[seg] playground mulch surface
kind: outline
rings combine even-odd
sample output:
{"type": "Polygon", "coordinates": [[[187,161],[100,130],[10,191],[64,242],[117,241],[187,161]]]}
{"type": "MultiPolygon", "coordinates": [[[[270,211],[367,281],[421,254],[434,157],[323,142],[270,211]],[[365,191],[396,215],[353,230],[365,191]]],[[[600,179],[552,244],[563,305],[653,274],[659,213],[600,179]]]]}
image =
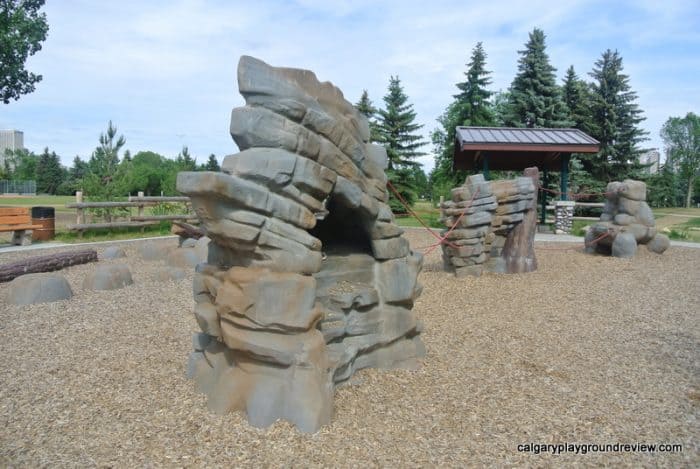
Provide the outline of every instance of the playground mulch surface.
{"type": "MultiPolygon", "coordinates": [[[[659,257],[642,248],[632,260],[584,255],[579,245],[537,244],[538,270],[529,274],[507,275],[486,274],[478,278],[457,279],[441,270],[439,249],[427,256],[420,280],[425,288],[414,309],[424,322],[427,354],[419,370],[362,370],[350,385],[336,389],[333,421],[314,435],[303,434],[282,420],[267,429],[252,428],[240,412],[218,417],[207,410],[205,399],[185,376],[186,361],[197,326],[192,314],[191,274],[183,281],[158,283],[151,277],[163,263],[140,261],[135,243],[123,243],[136,284],[108,293],[82,290],[82,279],[95,265],[82,265],[63,270],[76,295],[69,301],[21,307],[5,304],[7,283],[0,286],[0,466],[222,467],[253,466],[558,466],[581,465],[695,467],[700,466],[700,250],[673,247],[659,257]],[[518,451],[519,445],[534,444],[681,444],[682,453],[605,452],[538,454],[518,451]]],[[[429,245],[432,239],[424,232],[410,229],[407,235],[415,247],[429,245]]],[[[0,253],[0,264],[50,251],[0,253]]]]}

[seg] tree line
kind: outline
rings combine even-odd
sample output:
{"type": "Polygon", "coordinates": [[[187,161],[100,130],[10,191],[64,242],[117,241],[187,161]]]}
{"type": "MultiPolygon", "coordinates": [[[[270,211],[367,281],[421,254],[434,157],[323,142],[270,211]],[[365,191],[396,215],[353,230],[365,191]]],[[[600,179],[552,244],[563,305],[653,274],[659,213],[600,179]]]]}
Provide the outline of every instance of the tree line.
{"type": "Polygon", "coordinates": [[[110,200],[143,191],[145,195],[178,195],[175,187],[177,174],[181,171],[220,171],[220,166],[216,156],[211,153],[205,163],[198,164],[185,145],[174,159],[169,158],[152,151],[140,151],[132,156],[130,151],[126,150],[120,155],[126,143],[125,136],[118,135],[117,129],[110,120],[105,133],[100,133],[98,145],[86,161],[77,155],[69,168],[63,166],[58,155],[47,148],[39,155],[25,149],[6,152],[3,165],[0,169],[0,179],[21,180],[36,180],[37,193],[56,195],[70,195],[79,190],[83,191],[87,198],[94,200],[110,200]]]}
{"type": "MultiPolygon", "coordinates": [[[[542,30],[534,28],[519,55],[517,73],[506,91],[491,91],[491,74],[486,65],[487,54],[482,43],[477,43],[473,49],[462,81],[455,84],[457,92],[438,120],[439,127],[430,134],[435,164],[429,178],[425,178],[415,158],[426,154],[418,150],[426,143],[417,132],[422,126],[415,124],[415,114],[398,78],[391,77],[387,94],[383,97],[385,109],[375,109],[365,89],[356,107],[369,118],[372,130],[371,139],[386,146],[389,158],[388,177],[407,201],[413,201],[419,196],[427,196],[435,200],[463,182],[469,172],[452,170],[456,126],[567,128],[579,128],[600,142],[600,152],[593,154],[572,154],[569,186],[573,192],[602,192],[609,181],[631,178],[647,180],[650,204],[657,206],[691,205],[693,193],[700,194],[700,123],[697,115],[690,113],[684,117],[670,117],[664,126],[661,134],[667,149],[667,162],[657,174],[650,174],[645,164],[640,163],[640,155],[648,150],[641,146],[649,134],[639,126],[645,119],[637,101],[637,94],[631,89],[628,75],[624,73],[623,60],[618,51],[606,49],[595,63],[586,80],[579,76],[573,66],[569,66],[561,83],[557,84],[556,69],[550,62],[546,49],[546,36],[542,30]]],[[[392,208],[396,210],[401,206],[391,197],[392,208]]]]}

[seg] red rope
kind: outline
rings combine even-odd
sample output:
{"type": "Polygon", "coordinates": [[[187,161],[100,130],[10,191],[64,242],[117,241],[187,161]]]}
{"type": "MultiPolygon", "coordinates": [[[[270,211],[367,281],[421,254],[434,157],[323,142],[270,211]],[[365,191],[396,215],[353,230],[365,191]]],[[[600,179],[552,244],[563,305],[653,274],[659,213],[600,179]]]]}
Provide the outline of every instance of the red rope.
{"type": "Polygon", "coordinates": [[[453,248],[458,249],[459,246],[446,240],[451,232],[455,229],[462,218],[470,207],[479,190],[478,187],[464,209],[458,218],[452,226],[443,237],[433,231],[410,207],[403,197],[399,193],[391,183],[390,181],[387,181],[387,185],[410,215],[416,218],[422,226],[436,238],[438,242],[432,245],[428,246],[425,255],[429,254],[434,248],[442,244],[445,244],[453,248]]]}
{"type": "Polygon", "coordinates": [[[425,255],[429,254],[433,250],[438,246],[444,243],[449,245],[450,247],[457,248],[453,243],[449,243],[446,239],[458,225],[461,220],[471,206],[476,196],[479,192],[479,187],[477,187],[464,209],[457,219],[441,239],[438,243],[430,246],[428,250],[426,250],[425,255]]]}
{"type": "Polygon", "coordinates": [[[413,211],[403,197],[402,197],[391,183],[391,182],[387,180],[387,185],[410,215],[411,215],[418,220],[420,224],[434,236],[438,239],[442,239],[438,234],[434,233],[430,227],[413,211]]]}

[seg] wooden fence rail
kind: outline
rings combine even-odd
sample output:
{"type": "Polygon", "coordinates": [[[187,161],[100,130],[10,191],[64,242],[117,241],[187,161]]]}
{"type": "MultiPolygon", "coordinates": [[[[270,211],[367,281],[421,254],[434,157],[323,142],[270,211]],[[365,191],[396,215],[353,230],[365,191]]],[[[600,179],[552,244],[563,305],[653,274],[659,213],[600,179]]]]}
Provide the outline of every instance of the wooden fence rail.
{"type": "Polygon", "coordinates": [[[190,212],[189,197],[165,197],[145,196],[140,191],[137,196],[130,196],[127,202],[83,202],[83,192],[77,191],[75,203],[66,204],[66,208],[76,208],[76,223],[67,225],[68,230],[77,232],[82,237],[84,231],[94,229],[117,228],[127,228],[134,227],[143,229],[147,226],[155,225],[163,221],[173,221],[196,222],[198,218],[194,213],[190,212]],[[93,209],[102,208],[137,208],[137,215],[124,215],[114,214],[107,216],[106,222],[86,223],[84,209],[93,209]],[[189,213],[162,215],[148,215],[144,212],[146,207],[158,205],[162,203],[185,203],[189,213]],[[111,217],[127,219],[113,221],[111,217]]]}

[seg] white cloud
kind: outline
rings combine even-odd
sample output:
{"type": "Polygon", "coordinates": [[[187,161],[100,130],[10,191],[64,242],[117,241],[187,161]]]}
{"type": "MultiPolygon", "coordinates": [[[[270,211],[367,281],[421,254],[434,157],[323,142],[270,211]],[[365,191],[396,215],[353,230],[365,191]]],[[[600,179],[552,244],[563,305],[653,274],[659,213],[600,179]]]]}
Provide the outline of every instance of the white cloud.
{"type": "MultiPolygon", "coordinates": [[[[61,154],[66,165],[76,153],[88,157],[110,118],[127,137],[127,147],[133,151],[150,149],[173,157],[185,143],[200,159],[213,152],[220,156],[236,150],[227,130],[230,108],[243,104],[236,87],[236,65],[240,54],[254,55],[274,65],[312,69],[320,79],[334,82],[353,103],[366,88],[376,105],[381,105],[390,75],[399,75],[419,118],[426,140],[455,91],[454,84],[461,80],[473,46],[483,41],[495,90],[507,88],[516,72],[519,51],[533,27],[541,27],[547,35],[550,58],[560,77],[571,63],[584,79],[604,48],[619,49],[648,119],[644,125],[658,141],[659,128],[667,116],[700,109],[696,83],[700,65],[696,52],[700,43],[700,9],[695,2],[671,1],[660,3],[651,0],[618,2],[576,0],[563,2],[541,0],[468,3],[457,1],[339,1],[309,0],[209,1],[199,0],[98,2],[62,0],[45,5],[51,30],[44,49],[30,60],[30,68],[45,75],[36,92],[3,108],[0,126],[24,130],[26,144],[37,151],[47,145],[61,154]]],[[[420,160],[430,167],[428,156],[420,160]]]]}

